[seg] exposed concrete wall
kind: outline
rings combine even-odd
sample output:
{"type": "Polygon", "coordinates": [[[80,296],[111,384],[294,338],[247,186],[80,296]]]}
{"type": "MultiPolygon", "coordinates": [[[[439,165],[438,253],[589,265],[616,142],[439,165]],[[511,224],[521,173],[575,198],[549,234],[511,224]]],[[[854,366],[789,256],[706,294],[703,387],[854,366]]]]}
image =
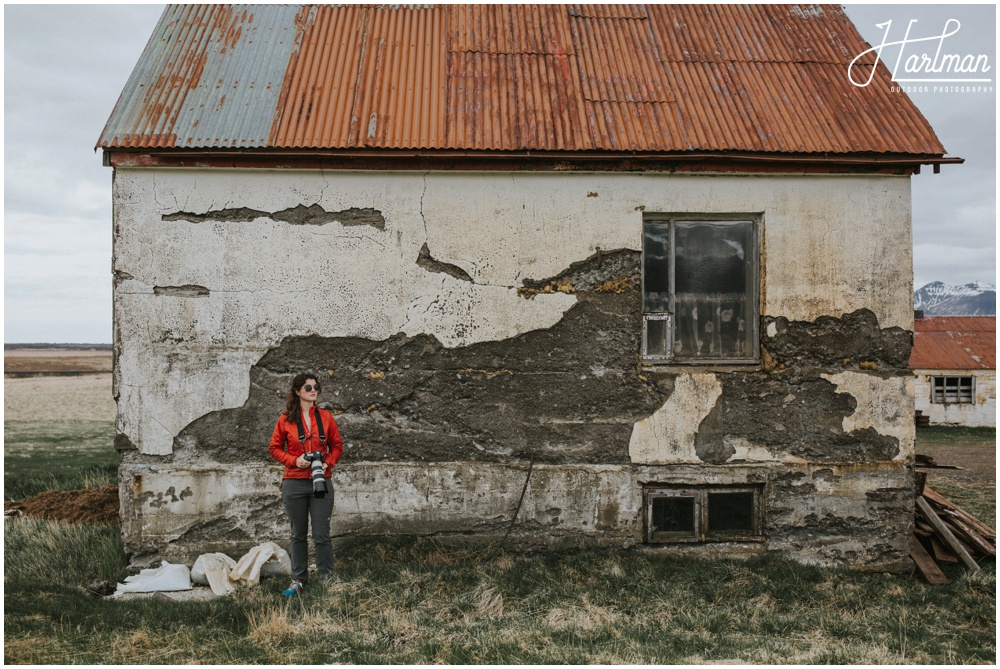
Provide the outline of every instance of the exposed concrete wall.
{"type": "MultiPolygon", "coordinates": [[[[688,465],[665,468],[619,465],[534,465],[509,546],[632,546],[644,542],[641,485],[649,481],[682,485],[764,485],[766,542],[726,543],[699,547],[711,553],[776,551],[789,554],[806,563],[842,564],[881,569],[907,569],[912,527],[892,533],[906,509],[912,518],[912,480],[909,469],[884,463],[868,465],[795,465],[779,468],[762,465],[688,465]]],[[[286,541],[287,523],[279,500],[278,468],[246,465],[218,468],[127,464],[123,468],[122,505],[129,550],[144,564],[158,558],[190,562],[201,552],[239,553],[264,540],[286,541]]],[[[334,537],[427,534],[444,541],[497,541],[509,526],[529,470],[524,462],[510,465],[492,463],[358,463],[336,468],[334,479],[335,492],[334,537]]]]}
{"type": "Polygon", "coordinates": [[[122,169],[115,176],[116,390],[126,544],[138,556],[191,554],[285,536],[266,444],[292,373],[315,368],[326,384],[321,401],[336,412],[348,445],[338,473],[337,525],[342,531],[459,533],[498,531],[514,508],[498,501],[519,492],[527,460],[535,460],[537,478],[520,517],[521,540],[631,542],[641,541],[641,481],[756,483],[765,486],[767,550],[784,550],[815,561],[878,566],[906,557],[911,513],[912,391],[906,366],[911,342],[909,181],[898,177],[389,173],[122,169]],[[760,214],[762,222],[762,364],[735,368],[637,368],[640,332],[639,255],[643,212],[760,214]],[[857,527],[870,527],[876,536],[859,537],[857,527]]]}
{"type": "Polygon", "coordinates": [[[996,427],[996,370],[914,370],[915,382],[915,408],[930,418],[931,425],[958,425],[970,427],[996,427]],[[962,404],[944,404],[931,402],[933,377],[937,376],[974,376],[974,403],[962,404]]]}

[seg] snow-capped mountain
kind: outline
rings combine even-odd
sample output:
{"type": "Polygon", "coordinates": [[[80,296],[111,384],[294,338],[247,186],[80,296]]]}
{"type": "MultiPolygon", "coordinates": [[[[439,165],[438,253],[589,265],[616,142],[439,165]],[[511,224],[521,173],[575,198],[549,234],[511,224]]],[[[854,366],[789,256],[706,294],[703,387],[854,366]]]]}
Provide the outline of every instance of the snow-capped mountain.
{"type": "Polygon", "coordinates": [[[914,292],[914,309],[923,310],[926,315],[949,315],[953,316],[972,315],[996,315],[996,288],[994,284],[976,282],[959,286],[950,286],[940,282],[932,282],[914,292]]]}

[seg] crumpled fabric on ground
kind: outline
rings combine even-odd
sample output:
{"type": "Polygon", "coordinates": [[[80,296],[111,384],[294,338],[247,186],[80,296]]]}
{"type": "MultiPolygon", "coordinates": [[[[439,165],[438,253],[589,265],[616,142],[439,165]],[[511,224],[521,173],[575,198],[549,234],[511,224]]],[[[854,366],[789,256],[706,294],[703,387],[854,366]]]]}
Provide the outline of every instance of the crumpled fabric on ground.
{"type": "Polygon", "coordinates": [[[163,561],[160,567],[141,570],[139,574],[126,577],[125,582],[119,584],[112,596],[117,597],[125,593],[160,592],[191,590],[192,586],[190,572],[187,566],[182,564],[173,564],[163,561]]]}
{"type": "Polygon", "coordinates": [[[194,583],[209,586],[215,595],[220,596],[231,594],[234,590],[230,579],[230,575],[237,562],[226,554],[217,552],[202,555],[197,558],[191,570],[191,578],[194,583]]]}
{"type": "Polygon", "coordinates": [[[244,581],[250,585],[255,585],[259,583],[261,574],[270,575],[290,575],[291,571],[290,557],[286,551],[274,542],[265,542],[253,548],[240,559],[230,573],[229,577],[232,582],[244,581]]]}

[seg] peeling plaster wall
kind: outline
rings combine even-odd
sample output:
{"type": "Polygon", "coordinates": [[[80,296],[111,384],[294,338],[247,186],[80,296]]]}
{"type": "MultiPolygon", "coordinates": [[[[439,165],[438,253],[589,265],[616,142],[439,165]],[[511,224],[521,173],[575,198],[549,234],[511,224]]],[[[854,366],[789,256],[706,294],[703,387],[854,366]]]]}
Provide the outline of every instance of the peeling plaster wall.
{"type": "Polygon", "coordinates": [[[970,427],[996,427],[996,370],[970,370],[914,370],[915,382],[915,408],[930,418],[931,425],[960,425],[970,427]],[[931,403],[933,376],[974,376],[974,403],[964,404],[931,403]]]}
{"type": "Polygon", "coordinates": [[[504,173],[358,173],[299,171],[120,169],[115,173],[115,374],[125,540],[136,559],[201,552],[285,537],[266,445],[291,374],[305,367],[321,372],[326,406],[335,411],[348,445],[338,473],[338,532],[488,533],[500,530],[514,509],[497,499],[520,488],[528,459],[538,470],[518,520],[523,540],[633,544],[642,540],[641,481],[746,483],[750,475],[765,486],[768,550],[784,550],[814,561],[885,567],[906,556],[911,507],[912,383],[904,380],[911,338],[909,180],[903,177],[504,173]],[[759,214],[762,222],[761,364],[741,369],[636,367],[640,336],[639,256],[643,212],[759,214]],[[839,524],[846,510],[862,525],[881,523],[877,541],[839,524]]]}

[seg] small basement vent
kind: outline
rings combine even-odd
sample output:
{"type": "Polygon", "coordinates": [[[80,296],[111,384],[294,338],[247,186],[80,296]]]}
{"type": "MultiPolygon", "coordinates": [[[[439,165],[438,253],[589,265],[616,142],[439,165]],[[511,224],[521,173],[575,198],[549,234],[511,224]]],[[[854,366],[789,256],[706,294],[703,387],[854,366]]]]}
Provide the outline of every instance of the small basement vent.
{"type": "Polygon", "coordinates": [[[762,515],[761,510],[762,486],[716,487],[693,487],[681,488],[662,485],[647,485],[644,489],[646,539],[648,543],[672,543],[724,541],[762,541],[762,515]]]}

